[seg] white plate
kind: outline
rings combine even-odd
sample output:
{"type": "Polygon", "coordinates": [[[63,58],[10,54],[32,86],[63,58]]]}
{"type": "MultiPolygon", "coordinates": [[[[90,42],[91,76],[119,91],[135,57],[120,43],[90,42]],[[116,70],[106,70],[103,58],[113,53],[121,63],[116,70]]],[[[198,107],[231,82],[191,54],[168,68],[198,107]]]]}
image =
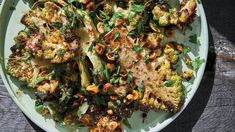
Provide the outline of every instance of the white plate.
{"type": "MultiPolygon", "coordinates": [[[[1,60],[0,72],[1,76],[10,95],[15,102],[28,118],[32,120],[36,124],[46,131],[50,131],[54,132],[74,130],[69,127],[61,126],[60,124],[56,124],[52,119],[47,119],[42,116],[35,111],[34,106],[34,102],[35,102],[33,94],[29,90],[25,89],[19,89],[20,83],[16,80],[10,77],[6,74],[5,69],[7,63],[7,59],[1,60]]],[[[7,0],[3,0],[0,10],[0,58],[6,58],[11,54],[10,48],[14,43],[14,38],[20,30],[24,29],[24,26],[19,22],[24,13],[28,10],[30,5],[27,1],[31,0],[13,0],[15,1],[7,0]],[[14,6],[16,10],[10,10],[14,6]]],[[[184,85],[187,85],[187,96],[181,110],[175,115],[171,116],[167,113],[158,111],[159,112],[150,111],[144,123],[142,121],[141,112],[135,112],[129,120],[133,129],[126,128],[125,126],[125,131],[131,131],[135,132],[140,131],[152,131],[154,132],[159,131],[165,127],[178,117],[188,104],[194,95],[201,81],[204,71],[206,63],[203,63],[197,73],[195,79],[191,81],[192,85],[184,83],[184,85]]],[[[193,50],[189,57],[199,56],[203,59],[207,60],[208,46],[208,32],[207,23],[204,11],[200,2],[197,9],[197,16],[194,23],[192,24],[193,30],[186,32],[187,37],[180,39],[180,43],[188,43],[193,50]],[[199,37],[200,45],[190,44],[188,41],[188,36],[196,33],[199,37]]]]}

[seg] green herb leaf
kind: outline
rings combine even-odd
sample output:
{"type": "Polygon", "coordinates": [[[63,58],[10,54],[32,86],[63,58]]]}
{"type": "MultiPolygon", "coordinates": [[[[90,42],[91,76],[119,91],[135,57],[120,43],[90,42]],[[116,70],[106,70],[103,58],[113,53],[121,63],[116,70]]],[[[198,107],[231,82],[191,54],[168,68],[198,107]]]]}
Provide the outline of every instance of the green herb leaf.
{"type": "Polygon", "coordinates": [[[57,55],[62,56],[65,54],[65,50],[63,49],[58,49],[57,51],[57,55]]]}
{"type": "Polygon", "coordinates": [[[142,47],[139,45],[134,45],[132,49],[137,52],[140,53],[142,51],[142,47]]]}
{"type": "Polygon", "coordinates": [[[116,21],[118,19],[124,17],[124,14],[120,12],[115,12],[111,19],[109,23],[109,26],[112,27],[116,21]]]}
{"type": "Polygon", "coordinates": [[[89,14],[89,15],[92,20],[95,26],[96,24],[97,26],[98,22],[99,22],[95,12],[94,11],[90,11],[89,14]]]}
{"type": "Polygon", "coordinates": [[[205,61],[206,60],[199,58],[201,57],[196,57],[198,58],[195,58],[192,62],[193,69],[197,71],[200,67],[202,63],[203,64],[205,61]]]}
{"type": "Polygon", "coordinates": [[[37,84],[45,80],[45,78],[43,77],[37,77],[35,83],[37,84]]]}
{"type": "Polygon", "coordinates": [[[129,71],[128,74],[127,80],[126,80],[129,85],[131,83],[133,79],[133,74],[132,76],[133,73],[129,71]]]}
{"type": "Polygon", "coordinates": [[[144,60],[145,63],[147,64],[149,62],[149,58],[150,56],[149,55],[145,55],[144,60]]]}
{"type": "Polygon", "coordinates": [[[82,104],[79,108],[77,112],[77,116],[79,117],[84,114],[85,114],[89,107],[88,103],[86,102],[82,104]]]}
{"type": "Polygon", "coordinates": [[[185,55],[192,49],[188,46],[184,46],[182,54],[183,54],[183,57],[187,56],[185,55]]]}
{"type": "Polygon", "coordinates": [[[107,21],[108,19],[108,14],[100,10],[101,16],[103,21],[107,21]]]}
{"type": "Polygon", "coordinates": [[[43,106],[43,102],[40,100],[36,100],[35,103],[35,109],[38,113],[39,112],[42,110],[43,106]]]}
{"type": "Polygon", "coordinates": [[[132,30],[127,34],[130,36],[137,36],[137,31],[136,30],[132,30]]]}
{"type": "Polygon", "coordinates": [[[100,106],[101,105],[105,105],[106,104],[105,99],[104,97],[99,95],[95,95],[92,100],[92,102],[96,105],[100,106]]]}
{"type": "Polygon", "coordinates": [[[81,1],[79,0],[68,0],[68,3],[79,2],[81,1]]]}
{"type": "Polygon", "coordinates": [[[176,82],[174,81],[169,79],[165,81],[164,84],[166,87],[170,87],[176,82]]]}
{"type": "Polygon", "coordinates": [[[136,4],[132,6],[131,10],[137,12],[141,12],[145,10],[143,9],[145,9],[143,5],[136,5],[136,4]]]}
{"type": "Polygon", "coordinates": [[[11,6],[10,5],[9,10],[15,10],[17,8],[15,6],[11,6]]]}
{"type": "Polygon", "coordinates": [[[143,93],[145,89],[144,88],[143,82],[139,84],[137,89],[138,89],[139,92],[143,93]]]}
{"type": "Polygon", "coordinates": [[[106,66],[105,64],[103,73],[107,80],[111,79],[110,78],[110,72],[107,67],[107,64],[106,66]]]}
{"type": "Polygon", "coordinates": [[[198,38],[197,34],[195,34],[190,36],[189,37],[189,42],[196,44],[198,43],[198,38]]]}
{"type": "Polygon", "coordinates": [[[115,40],[120,36],[120,32],[116,31],[114,34],[114,40],[115,40]]]}
{"type": "Polygon", "coordinates": [[[94,43],[93,41],[88,49],[88,52],[92,52],[95,44],[94,43]]]}
{"type": "Polygon", "coordinates": [[[119,76],[115,76],[110,79],[110,83],[115,84],[117,84],[119,81],[120,76],[119,78],[119,76]]]}
{"type": "Polygon", "coordinates": [[[129,122],[128,119],[124,119],[122,122],[124,125],[131,129],[132,127],[129,122]]]}
{"type": "Polygon", "coordinates": [[[108,104],[108,108],[116,108],[117,107],[113,102],[109,101],[108,104]]]}

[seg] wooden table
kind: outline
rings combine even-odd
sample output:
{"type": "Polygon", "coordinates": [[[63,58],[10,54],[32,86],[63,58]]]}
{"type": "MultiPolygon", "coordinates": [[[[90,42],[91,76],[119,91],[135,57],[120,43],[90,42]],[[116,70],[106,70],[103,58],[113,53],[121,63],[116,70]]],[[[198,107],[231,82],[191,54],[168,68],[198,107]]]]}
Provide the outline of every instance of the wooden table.
{"type": "MultiPolygon", "coordinates": [[[[199,88],[196,94],[191,102],[180,116],[173,122],[162,131],[164,132],[174,132],[172,131],[183,132],[193,131],[200,132],[210,132],[214,131],[223,132],[230,132],[235,131],[235,0],[205,0],[203,3],[207,17],[209,25],[210,48],[207,66],[203,79],[199,88]]],[[[0,80],[0,132],[26,132],[43,131],[24,116],[22,112],[12,100],[9,96],[5,88],[1,79],[0,80]]]]}

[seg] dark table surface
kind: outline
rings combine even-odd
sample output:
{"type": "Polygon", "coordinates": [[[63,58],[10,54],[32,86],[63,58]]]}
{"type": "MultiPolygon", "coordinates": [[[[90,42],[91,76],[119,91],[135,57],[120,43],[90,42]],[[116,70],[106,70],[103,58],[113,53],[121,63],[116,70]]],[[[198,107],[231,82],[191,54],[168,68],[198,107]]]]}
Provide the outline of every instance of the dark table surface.
{"type": "MultiPolygon", "coordinates": [[[[164,129],[161,131],[166,132],[171,132],[175,131],[180,132],[186,132],[190,131],[201,132],[212,132],[216,131],[221,132],[235,132],[235,0],[205,0],[203,3],[209,26],[209,44],[210,46],[208,60],[206,70],[201,84],[191,102],[179,117],[164,129]]],[[[25,117],[21,111],[9,96],[0,77],[0,132],[27,132],[42,131],[41,129],[25,117]]]]}

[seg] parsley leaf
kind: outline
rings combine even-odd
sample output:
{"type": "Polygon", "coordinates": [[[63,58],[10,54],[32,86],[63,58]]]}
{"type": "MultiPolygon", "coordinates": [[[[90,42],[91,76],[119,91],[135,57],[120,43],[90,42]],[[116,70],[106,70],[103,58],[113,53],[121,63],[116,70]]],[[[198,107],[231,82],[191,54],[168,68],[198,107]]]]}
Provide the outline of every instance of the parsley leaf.
{"type": "Polygon", "coordinates": [[[195,34],[190,36],[189,37],[189,42],[196,44],[198,43],[198,38],[197,34],[195,34]]]}
{"type": "Polygon", "coordinates": [[[136,4],[132,6],[131,10],[137,12],[141,12],[145,10],[143,9],[145,9],[143,5],[136,5],[136,4]]]}
{"type": "Polygon", "coordinates": [[[109,27],[110,25],[112,27],[117,19],[120,18],[125,17],[123,16],[125,15],[120,12],[115,12],[111,19],[109,23],[109,27]]]}
{"type": "Polygon", "coordinates": [[[145,91],[144,87],[143,82],[139,84],[137,89],[138,89],[139,92],[143,93],[145,91]]]}
{"type": "Polygon", "coordinates": [[[137,52],[140,53],[142,51],[142,47],[139,45],[134,45],[132,49],[137,52]]]}
{"type": "Polygon", "coordinates": [[[107,67],[107,64],[106,66],[105,64],[103,73],[107,80],[111,79],[110,78],[110,73],[107,67]]]}
{"type": "Polygon", "coordinates": [[[94,47],[94,42],[92,42],[92,43],[88,49],[89,52],[93,52],[92,51],[94,47]]]}
{"type": "Polygon", "coordinates": [[[82,104],[77,111],[77,116],[79,117],[84,114],[85,114],[89,107],[88,103],[86,102],[82,104]]]}
{"type": "Polygon", "coordinates": [[[145,55],[144,60],[145,63],[148,63],[149,62],[149,58],[150,56],[149,55],[145,55]]]}
{"type": "Polygon", "coordinates": [[[120,36],[120,32],[116,31],[114,34],[114,40],[115,40],[120,36]]]}
{"type": "Polygon", "coordinates": [[[97,26],[98,22],[99,22],[95,12],[94,11],[90,11],[89,14],[89,15],[92,20],[95,26],[96,24],[97,26]]]}
{"type": "Polygon", "coordinates": [[[124,119],[122,122],[123,124],[129,128],[132,128],[128,120],[129,119],[124,119]]]}
{"type": "Polygon", "coordinates": [[[68,4],[69,2],[70,4],[74,2],[80,2],[80,0],[68,0],[68,4]]]}
{"type": "Polygon", "coordinates": [[[200,67],[202,63],[203,64],[205,61],[206,60],[199,58],[201,57],[196,57],[198,58],[195,58],[192,62],[193,69],[197,71],[200,67]]]}
{"type": "Polygon", "coordinates": [[[165,81],[164,84],[167,88],[168,87],[172,86],[175,82],[175,81],[169,79],[165,81]]]}
{"type": "Polygon", "coordinates": [[[129,85],[132,81],[133,79],[133,77],[132,72],[129,71],[128,74],[127,80],[126,80],[129,85]]]}
{"type": "Polygon", "coordinates": [[[40,100],[36,100],[35,103],[35,109],[38,113],[39,112],[42,110],[43,106],[43,102],[40,100]]]}
{"type": "Polygon", "coordinates": [[[35,83],[36,84],[37,84],[45,80],[45,78],[43,77],[37,77],[35,83]]]}
{"type": "Polygon", "coordinates": [[[184,46],[182,54],[183,54],[183,57],[185,57],[187,53],[191,50],[189,46],[184,46]]]}
{"type": "Polygon", "coordinates": [[[64,49],[60,49],[57,51],[57,55],[62,56],[65,54],[65,50],[64,49]]]}

